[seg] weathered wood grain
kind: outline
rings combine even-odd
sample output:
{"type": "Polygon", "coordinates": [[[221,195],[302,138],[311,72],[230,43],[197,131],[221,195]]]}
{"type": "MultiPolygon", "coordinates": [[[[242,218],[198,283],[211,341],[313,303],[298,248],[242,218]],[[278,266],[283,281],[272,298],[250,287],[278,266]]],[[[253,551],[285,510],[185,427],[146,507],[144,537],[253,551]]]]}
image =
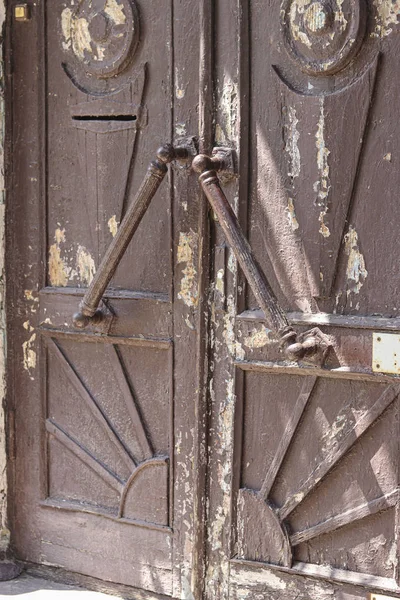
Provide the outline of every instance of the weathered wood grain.
{"type": "Polygon", "coordinates": [[[260,491],[260,496],[266,500],[269,494],[281,465],[287,452],[296,430],[302,415],[306,407],[312,393],[318,377],[307,377],[303,383],[299,396],[291,413],[289,421],[286,427],[274,457],[267,473],[260,491]]]}

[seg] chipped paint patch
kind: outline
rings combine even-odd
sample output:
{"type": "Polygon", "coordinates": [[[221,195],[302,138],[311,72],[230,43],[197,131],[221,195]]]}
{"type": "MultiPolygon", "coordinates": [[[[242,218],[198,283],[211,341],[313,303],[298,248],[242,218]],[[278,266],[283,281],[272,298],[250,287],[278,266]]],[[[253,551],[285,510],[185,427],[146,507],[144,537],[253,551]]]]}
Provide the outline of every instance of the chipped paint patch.
{"type": "Polygon", "coordinates": [[[302,16],[307,8],[310,4],[312,0],[296,0],[291,4],[289,16],[290,26],[291,32],[294,39],[302,43],[309,48],[313,47],[312,46],[311,41],[305,32],[300,28],[299,24],[299,20],[301,21],[303,17],[302,16]]]}
{"type": "Polygon", "coordinates": [[[183,85],[182,84],[180,74],[178,68],[176,68],[175,71],[175,94],[177,99],[183,99],[185,95],[185,90],[183,85]]]}
{"type": "Polygon", "coordinates": [[[393,32],[393,26],[398,26],[400,14],[400,0],[374,0],[373,3],[375,10],[375,27],[374,32],[371,33],[371,37],[380,37],[382,38],[387,36],[393,32]]]}
{"type": "Polygon", "coordinates": [[[198,291],[196,277],[197,274],[194,263],[194,255],[198,242],[198,234],[192,231],[188,233],[180,232],[179,243],[177,251],[177,263],[180,264],[185,263],[186,265],[183,271],[183,276],[181,280],[180,290],[178,293],[178,298],[182,300],[188,307],[196,307],[198,303],[198,291]]]}
{"type": "Polygon", "coordinates": [[[235,256],[232,250],[230,248],[229,252],[228,263],[227,265],[230,272],[235,276],[236,276],[237,272],[237,261],[235,256]]]}
{"type": "Polygon", "coordinates": [[[63,46],[64,50],[68,50],[71,46],[71,38],[72,16],[72,12],[70,8],[65,8],[62,12],[61,16],[61,20],[62,32],[64,37],[63,46]]]}
{"type": "Polygon", "coordinates": [[[215,127],[215,137],[218,144],[223,145],[232,143],[236,136],[236,131],[238,108],[238,92],[236,83],[229,79],[225,78],[222,89],[222,93],[218,102],[219,114],[219,119],[215,127]]]}
{"type": "Polygon", "coordinates": [[[364,257],[359,248],[358,235],[353,226],[350,226],[348,233],[344,236],[345,250],[348,257],[346,272],[347,281],[350,291],[358,294],[366,279],[368,274],[365,263],[364,257]]]}
{"type": "Polygon", "coordinates": [[[234,328],[235,316],[235,303],[232,295],[229,295],[227,299],[227,311],[223,319],[223,323],[224,327],[222,336],[225,343],[227,347],[229,354],[234,358],[238,360],[244,360],[245,356],[245,352],[240,343],[236,340],[234,328]]]}
{"type": "Polygon", "coordinates": [[[110,233],[114,238],[117,232],[119,223],[118,223],[116,219],[116,215],[113,215],[108,221],[108,226],[110,233]]]}
{"type": "Polygon", "coordinates": [[[289,156],[290,162],[290,167],[288,173],[289,177],[295,178],[299,176],[301,167],[300,154],[298,143],[300,137],[300,133],[297,128],[299,122],[296,115],[296,111],[294,107],[288,106],[290,107],[284,107],[283,111],[285,118],[284,126],[285,130],[285,150],[289,156]]]}
{"type": "Polygon", "coordinates": [[[66,287],[69,279],[70,269],[64,261],[61,256],[61,250],[59,245],[56,241],[56,243],[49,247],[49,260],[48,269],[50,282],[52,286],[57,287],[66,287]]]}
{"type": "Polygon", "coordinates": [[[124,25],[126,21],[126,16],[124,12],[124,7],[115,0],[107,0],[105,4],[104,11],[112,20],[116,25],[124,25]]]}
{"type": "Polygon", "coordinates": [[[37,360],[36,353],[34,349],[34,345],[36,338],[36,334],[33,332],[29,339],[22,344],[23,354],[23,366],[26,371],[31,375],[31,371],[35,369],[37,360]]]}
{"type": "Polygon", "coordinates": [[[80,281],[87,286],[90,284],[96,271],[95,262],[91,255],[84,246],[78,246],[76,261],[77,265],[77,270],[80,281]]]}
{"type": "Polygon", "coordinates": [[[319,233],[325,238],[329,237],[331,233],[328,225],[325,220],[329,211],[328,204],[328,198],[331,187],[329,175],[330,169],[328,159],[330,152],[325,143],[325,125],[324,98],[320,97],[320,112],[316,135],[317,161],[317,166],[319,174],[319,180],[315,182],[313,188],[317,195],[316,203],[321,209],[318,219],[319,221],[319,233]]]}
{"type": "Polygon", "coordinates": [[[329,228],[324,221],[324,217],[326,216],[327,212],[326,210],[320,212],[319,219],[320,227],[319,232],[322,236],[326,238],[330,236],[330,232],[329,228]]]}
{"type": "Polygon", "coordinates": [[[286,210],[289,223],[291,227],[292,231],[297,231],[295,230],[299,229],[299,224],[296,217],[295,211],[294,202],[292,198],[288,198],[288,203],[287,208],[286,210]]]}
{"type": "Polygon", "coordinates": [[[220,296],[224,296],[225,291],[224,280],[224,269],[220,269],[217,273],[216,281],[215,286],[216,290],[222,295],[220,296]]]}
{"type": "Polygon", "coordinates": [[[71,19],[71,27],[72,47],[75,54],[78,58],[85,59],[85,52],[92,53],[91,41],[91,36],[89,30],[89,24],[87,20],[83,17],[78,19],[71,19]]]}
{"type": "Polygon", "coordinates": [[[325,131],[324,97],[320,97],[320,112],[316,135],[315,134],[317,153],[317,163],[320,179],[314,185],[314,191],[317,192],[318,198],[317,203],[321,206],[326,206],[326,202],[330,189],[329,169],[328,159],[330,152],[326,146],[324,137],[325,131]]]}
{"type": "Polygon", "coordinates": [[[232,582],[238,585],[244,585],[250,587],[254,586],[258,588],[262,585],[274,590],[282,591],[286,589],[287,585],[285,581],[273,572],[265,569],[258,569],[253,571],[249,570],[244,570],[243,572],[237,571],[233,571],[232,576],[232,582]]]}
{"type": "Polygon", "coordinates": [[[66,241],[65,234],[65,229],[56,228],[54,238],[57,244],[63,243],[66,241]]]}
{"type": "Polygon", "coordinates": [[[185,123],[176,123],[175,128],[175,132],[177,136],[181,136],[183,137],[187,135],[185,123]]]}
{"type": "Polygon", "coordinates": [[[270,337],[271,330],[263,326],[261,330],[254,330],[249,336],[244,339],[244,345],[249,348],[254,349],[261,348],[275,340],[270,337]]]}

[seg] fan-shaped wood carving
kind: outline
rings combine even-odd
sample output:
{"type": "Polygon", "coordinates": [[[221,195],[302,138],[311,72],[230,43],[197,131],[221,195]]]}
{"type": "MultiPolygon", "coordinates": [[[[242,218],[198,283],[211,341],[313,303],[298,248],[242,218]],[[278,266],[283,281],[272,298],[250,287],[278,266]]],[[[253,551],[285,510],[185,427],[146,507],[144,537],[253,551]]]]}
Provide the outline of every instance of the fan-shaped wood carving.
{"type": "Polygon", "coordinates": [[[291,516],[294,512],[331,472],[379,418],[398,396],[400,389],[398,385],[388,385],[371,406],[358,415],[353,424],[327,450],[322,460],[311,465],[308,473],[303,479],[295,492],[286,497],[280,506],[274,506],[271,497],[271,491],[281,471],[284,460],[295,439],[300,421],[306,412],[316,385],[318,377],[308,376],[304,380],[301,390],[293,407],[283,435],[270,462],[261,487],[258,491],[243,489],[239,489],[237,508],[237,540],[239,557],[288,567],[292,566],[294,548],[300,544],[332,532],[395,506],[398,501],[399,492],[397,488],[373,499],[366,501],[299,530],[292,529],[291,516]]]}
{"type": "MultiPolygon", "coordinates": [[[[160,456],[155,453],[150,436],[145,426],[142,415],[129,383],[122,359],[117,348],[111,344],[101,345],[109,368],[109,376],[113,376],[119,389],[119,396],[109,400],[117,402],[122,396],[125,406],[118,408],[122,419],[129,420],[127,429],[132,433],[132,439],[128,439],[119,429],[118,419],[111,415],[93,394],[59,342],[50,338],[47,342],[50,360],[56,360],[61,385],[71,395],[70,399],[65,398],[65,410],[61,409],[54,416],[50,405],[46,426],[50,441],[58,443],[58,453],[62,452],[67,463],[69,455],[73,465],[83,473],[88,470],[112,490],[108,507],[102,506],[101,499],[92,498],[89,502],[97,512],[111,511],[116,518],[138,522],[146,522],[167,526],[169,521],[168,512],[168,457],[164,455],[160,456]],[[76,425],[81,420],[82,428],[76,425]],[[86,418],[89,425],[83,423],[86,418]],[[71,415],[72,409],[76,415],[71,415]]],[[[87,485],[91,478],[83,476],[87,485]]],[[[52,458],[52,447],[50,443],[50,461],[52,458]]],[[[79,502],[81,498],[71,498],[79,502]]]]}

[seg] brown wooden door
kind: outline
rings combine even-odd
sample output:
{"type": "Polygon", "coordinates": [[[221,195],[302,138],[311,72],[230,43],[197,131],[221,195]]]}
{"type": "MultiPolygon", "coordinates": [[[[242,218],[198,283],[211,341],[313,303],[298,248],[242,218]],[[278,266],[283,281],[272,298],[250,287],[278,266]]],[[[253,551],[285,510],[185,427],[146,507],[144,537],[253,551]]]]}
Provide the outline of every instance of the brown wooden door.
{"type": "Polygon", "coordinates": [[[323,367],[289,362],[278,348],[278,343],[226,245],[218,224],[214,228],[214,294],[212,312],[212,357],[209,474],[208,562],[206,587],[209,597],[234,599],[363,598],[372,590],[385,595],[399,595],[398,562],[399,411],[397,354],[398,332],[399,241],[398,162],[400,133],[397,113],[399,42],[396,7],[390,3],[286,1],[270,3],[252,0],[216,21],[216,141],[239,149],[239,182],[225,187],[259,262],[298,332],[317,326],[331,338],[332,347],[323,367]]]}
{"type": "Polygon", "coordinates": [[[149,597],[244,599],[363,598],[371,591],[398,596],[398,372],[396,358],[399,332],[397,202],[400,126],[394,109],[398,90],[396,67],[400,54],[396,5],[387,2],[287,0],[283,3],[240,0],[233,2],[55,1],[34,5],[29,22],[15,22],[10,2],[10,162],[8,201],[9,452],[13,543],[19,558],[133,586],[149,597]],[[287,362],[212,214],[208,220],[195,176],[185,167],[173,167],[130,244],[105,297],[106,321],[83,332],[72,327],[72,316],[160,143],[197,135],[203,153],[222,145],[236,150],[239,177],[224,187],[258,260],[298,332],[319,326],[332,344],[324,364],[287,362]]]}
{"type": "Polygon", "coordinates": [[[9,312],[10,391],[9,402],[13,543],[18,557],[28,562],[50,565],[143,590],[153,595],[181,597],[196,586],[201,505],[198,501],[201,472],[192,468],[197,463],[202,340],[201,256],[199,249],[203,226],[196,181],[183,169],[171,172],[151,206],[121,264],[105,299],[108,315],[104,322],[81,333],[72,326],[72,317],[159,145],[197,132],[198,83],[187,78],[198,69],[198,55],[191,60],[183,50],[188,30],[198,47],[198,34],[191,15],[179,2],[71,1],[35,2],[27,22],[15,20],[15,2],[9,2],[10,135],[11,139],[8,216],[9,312]],[[175,32],[173,18],[180,22],[175,32]]]}

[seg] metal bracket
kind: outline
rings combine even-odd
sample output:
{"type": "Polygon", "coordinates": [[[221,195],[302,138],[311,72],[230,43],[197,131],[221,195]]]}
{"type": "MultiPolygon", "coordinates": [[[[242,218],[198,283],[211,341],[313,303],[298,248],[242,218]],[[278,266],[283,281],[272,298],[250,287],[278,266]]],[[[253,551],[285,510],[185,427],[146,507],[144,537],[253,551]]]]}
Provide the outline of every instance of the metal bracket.
{"type": "Polygon", "coordinates": [[[218,170],[218,177],[222,184],[226,184],[232,181],[237,175],[237,161],[236,152],[232,148],[226,147],[215,147],[212,151],[212,158],[216,158],[220,162],[221,166],[218,170]]]}
{"type": "Polygon", "coordinates": [[[310,363],[317,366],[322,366],[326,359],[329,350],[332,346],[330,339],[318,328],[314,328],[303,333],[297,334],[296,342],[300,343],[305,350],[305,354],[300,360],[303,362],[310,363]],[[309,348],[309,352],[306,350],[309,348]]]}
{"type": "Polygon", "coordinates": [[[192,164],[193,159],[197,156],[198,152],[198,139],[193,136],[191,137],[179,137],[174,140],[174,147],[181,147],[187,149],[187,155],[182,157],[177,157],[173,163],[175,167],[181,170],[184,169],[190,169],[192,164]]]}

